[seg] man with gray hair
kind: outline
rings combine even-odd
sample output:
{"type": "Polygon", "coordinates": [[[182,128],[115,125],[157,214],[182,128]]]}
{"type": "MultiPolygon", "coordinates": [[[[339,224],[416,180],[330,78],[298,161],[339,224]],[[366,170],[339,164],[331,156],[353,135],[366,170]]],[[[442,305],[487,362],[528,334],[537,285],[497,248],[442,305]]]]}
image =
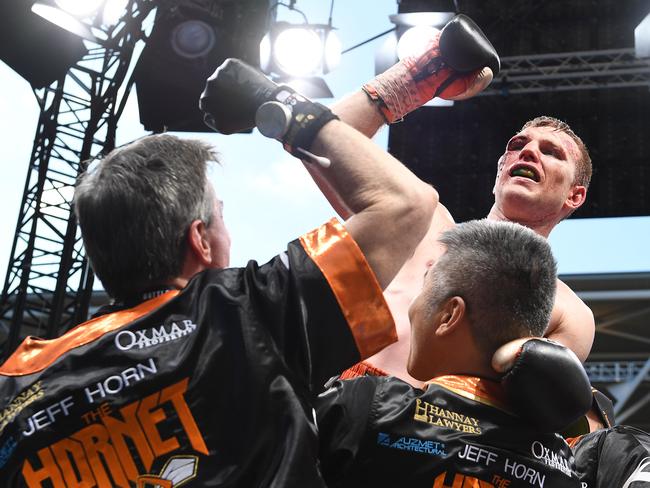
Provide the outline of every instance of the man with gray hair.
{"type": "MultiPolygon", "coordinates": [[[[217,157],[207,144],[166,135],[149,136],[112,152],[79,177],[74,205],[87,253],[96,273],[114,302],[97,317],[52,340],[28,338],[0,368],[0,486],[5,487],[178,486],[187,482],[197,486],[325,486],[316,465],[317,441],[312,399],[328,378],[395,340],[394,323],[381,293],[425,233],[438,195],[382,149],[332,115],[330,111],[293,93],[300,102],[292,106],[289,127],[302,148],[329,162],[322,175],[355,213],[343,225],[335,219],[291,242],[285,251],[261,266],[252,260],[245,268],[229,268],[230,239],[223,221],[223,205],[206,177],[206,164],[217,157]]],[[[249,106],[258,104],[256,84],[271,83],[263,75],[230,61],[216,72],[221,89],[234,84],[249,106]]],[[[232,121],[237,116],[224,110],[218,115],[232,121]]]]}
{"type": "MultiPolygon", "coordinates": [[[[446,487],[578,487],[578,481],[573,472],[571,451],[562,437],[554,433],[543,434],[514,413],[501,382],[500,356],[514,346],[520,349],[519,364],[528,362],[526,356],[540,352],[549,364],[569,351],[560,346],[529,337],[542,337],[548,325],[556,292],[556,265],[549,246],[545,239],[519,224],[482,220],[460,224],[442,234],[439,240],[445,252],[426,273],[423,289],[410,306],[411,339],[407,370],[415,379],[426,382],[423,391],[395,377],[369,375],[353,379],[336,381],[330,389],[320,395],[317,409],[321,443],[321,461],[325,479],[331,487],[373,486],[446,487]]],[[[542,388],[537,395],[541,402],[550,392],[542,388]]]]}

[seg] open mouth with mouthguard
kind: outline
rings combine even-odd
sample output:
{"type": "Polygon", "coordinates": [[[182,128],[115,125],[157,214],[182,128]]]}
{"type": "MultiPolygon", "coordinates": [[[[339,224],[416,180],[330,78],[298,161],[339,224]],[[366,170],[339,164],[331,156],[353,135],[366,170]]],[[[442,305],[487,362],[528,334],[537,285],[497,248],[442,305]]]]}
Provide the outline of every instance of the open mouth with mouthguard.
{"type": "Polygon", "coordinates": [[[532,166],[523,164],[517,164],[512,167],[509,173],[510,177],[521,177],[529,179],[536,182],[540,182],[540,176],[536,169],[532,166]]]}

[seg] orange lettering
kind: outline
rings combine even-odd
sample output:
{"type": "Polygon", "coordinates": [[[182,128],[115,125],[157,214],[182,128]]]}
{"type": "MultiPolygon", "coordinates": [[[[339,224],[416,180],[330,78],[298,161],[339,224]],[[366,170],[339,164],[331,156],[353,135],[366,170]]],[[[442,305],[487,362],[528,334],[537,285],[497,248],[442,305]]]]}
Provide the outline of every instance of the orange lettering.
{"type": "Polygon", "coordinates": [[[66,486],[78,488],[90,488],[96,485],[95,479],[92,473],[81,444],[71,439],[64,439],[51,446],[53,452],[57,462],[61,469],[65,482],[66,486]],[[72,456],[76,470],[72,467],[68,453],[72,456]],[[80,478],[77,478],[76,472],[79,473],[80,478]]]}
{"type": "Polygon", "coordinates": [[[38,456],[42,465],[41,469],[34,470],[30,462],[26,459],[23,465],[22,471],[25,481],[30,488],[40,488],[43,481],[50,479],[51,482],[54,488],[66,488],[66,487],[61,474],[49,448],[44,448],[38,451],[38,456]]]}
{"type": "Polygon", "coordinates": [[[106,427],[118,456],[129,480],[136,482],[138,474],[133,458],[125,441],[124,437],[130,438],[133,442],[146,471],[149,471],[153,463],[154,457],[151,449],[136,417],[136,410],[138,406],[138,402],[134,402],[122,408],[121,407],[120,412],[124,420],[122,421],[110,416],[106,416],[102,417],[102,421],[106,427]]]}
{"type": "Polygon", "coordinates": [[[465,476],[464,485],[463,483],[463,488],[494,488],[494,485],[488,482],[469,476],[465,476]]]}
{"type": "Polygon", "coordinates": [[[158,392],[144,398],[141,402],[138,408],[138,417],[153,449],[155,456],[159,457],[180,447],[179,443],[175,437],[163,440],[155,426],[167,418],[164,410],[160,408],[153,410],[159,403],[158,400],[160,393],[158,392]]]}
{"type": "Polygon", "coordinates": [[[466,476],[459,473],[455,473],[452,485],[446,485],[445,480],[447,476],[447,471],[437,476],[434,481],[432,488],[494,488],[493,484],[486,482],[470,476],[466,476]]]}
{"type": "Polygon", "coordinates": [[[453,485],[448,485],[444,484],[447,472],[444,472],[437,476],[434,481],[432,488],[463,488],[463,482],[464,476],[459,474],[454,474],[453,485]]]}
{"type": "Polygon", "coordinates": [[[473,477],[467,476],[466,476],[464,481],[463,488],[482,488],[483,486],[479,480],[473,477]]]}
{"type": "MultiPolygon", "coordinates": [[[[208,456],[209,451],[184,395],[187,390],[189,379],[185,379],[139,401],[135,401],[121,408],[117,419],[113,416],[108,404],[103,404],[98,408],[83,415],[81,420],[97,422],[84,426],[73,435],[37,452],[40,462],[35,469],[29,459],[24,461],[22,472],[27,486],[40,488],[43,483],[56,488],[102,488],[129,487],[129,481],[137,484],[146,483],[156,477],[149,474],[146,480],[139,474],[140,469],[146,473],[151,470],[154,460],[180,448],[180,443],[176,435],[163,439],[157,425],[167,420],[169,425],[165,432],[179,432],[178,420],[193,449],[208,456]],[[160,405],[167,404],[165,409],[160,405]],[[168,421],[168,412],[171,417],[168,421]]],[[[164,487],[163,479],[159,482],[160,488],[164,487]]]]}
{"type": "Polygon", "coordinates": [[[109,435],[105,427],[101,424],[91,424],[77,432],[72,436],[83,443],[89,463],[96,479],[99,487],[108,487],[119,486],[128,487],[129,484],[126,477],[113,446],[109,442],[109,435]],[[114,483],[111,484],[101,459],[105,462],[109,472],[113,476],[114,483]]]}
{"type": "Polygon", "coordinates": [[[183,395],[187,391],[188,377],[182,381],[168,387],[161,391],[161,403],[165,401],[171,400],[175,408],[180,420],[193,448],[198,451],[208,456],[209,452],[204,440],[183,395]]]}

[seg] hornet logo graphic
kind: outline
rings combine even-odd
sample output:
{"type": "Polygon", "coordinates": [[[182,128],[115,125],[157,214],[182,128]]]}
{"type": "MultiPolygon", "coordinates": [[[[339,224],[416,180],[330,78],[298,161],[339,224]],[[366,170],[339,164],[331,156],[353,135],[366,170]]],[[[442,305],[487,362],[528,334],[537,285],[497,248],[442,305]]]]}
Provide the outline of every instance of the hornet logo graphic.
{"type": "Polygon", "coordinates": [[[142,475],[137,477],[137,488],[176,488],[181,486],[196,476],[198,464],[198,458],[195,456],[174,456],[167,461],[163,467],[159,475],[142,475]]]}
{"type": "Polygon", "coordinates": [[[622,486],[622,488],[629,488],[631,484],[638,481],[641,482],[650,482],[650,457],[642,459],[639,465],[632,474],[626,481],[622,486]]]}

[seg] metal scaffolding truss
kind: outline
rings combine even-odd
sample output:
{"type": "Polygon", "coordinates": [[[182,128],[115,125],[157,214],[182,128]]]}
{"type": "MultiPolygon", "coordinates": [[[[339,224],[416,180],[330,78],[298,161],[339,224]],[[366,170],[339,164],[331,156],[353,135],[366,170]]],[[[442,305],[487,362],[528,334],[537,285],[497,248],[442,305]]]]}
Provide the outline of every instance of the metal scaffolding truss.
{"type": "Polygon", "coordinates": [[[519,94],[540,92],[614,88],[645,86],[650,88],[650,59],[636,57],[634,48],[587,51],[505,57],[501,58],[501,71],[490,86],[482,92],[480,96],[519,94]]]}
{"type": "MultiPolygon", "coordinates": [[[[637,378],[646,365],[646,361],[608,361],[606,362],[589,362],[585,364],[586,371],[589,377],[592,382],[613,383],[629,382],[637,378]]],[[[650,381],[650,372],[646,372],[642,377],[643,381],[650,381]]]]}
{"type": "Polygon", "coordinates": [[[595,342],[585,367],[590,379],[595,386],[606,391],[614,400],[614,410],[617,422],[630,424],[646,430],[650,429],[650,418],[647,407],[650,402],[650,273],[620,273],[616,274],[566,276],[564,280],[593,311],[596,324],[595,342]]]}
{"type": "Polygon", "coordinates": [[[142,21],[153,7],[152,2],[145,0],[131,0],[121,21],[109,28],[93,30],[99,39],[91,45],[85,57],[69,70],[65,78],[35,92],[41,111],[31,156],[7,274],[0,302],[0,323],[8,336],[2,353],[6,357],[27,334],[51,338],[85,319],[92,290],[93,277],[84,254],[71,204],[75,181],[86,161],[114,147],[116,126],[129,90],[120,90],[129,68],[134,47],[141,34],[142,21]]]}

